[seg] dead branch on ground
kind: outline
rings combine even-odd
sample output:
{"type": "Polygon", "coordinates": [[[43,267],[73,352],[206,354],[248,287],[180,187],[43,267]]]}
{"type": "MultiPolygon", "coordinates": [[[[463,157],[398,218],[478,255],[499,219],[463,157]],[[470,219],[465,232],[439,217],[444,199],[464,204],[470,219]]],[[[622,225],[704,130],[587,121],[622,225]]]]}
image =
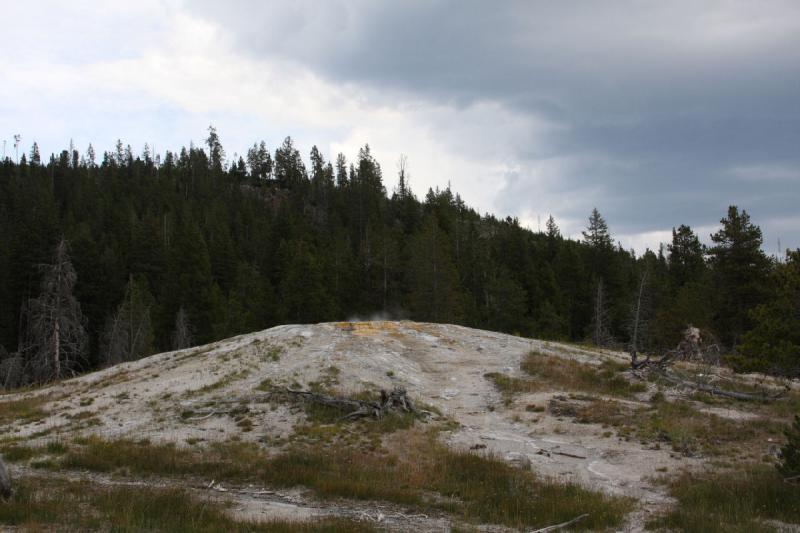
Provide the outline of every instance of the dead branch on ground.
{"type": "Polygon", "coordinates": [[[417,415],[421,414],[414,405],[404,388],[396,387],[390,392],[380,390],[380,400],[371,401],[341,398],[309,391],[295,390],[285,387],[285,393],[302,398],[305,401],[337,409],[347,413],[340,419],[345,420],[354,420],[369,417],[379,419],[392,412],[403,412],[417,415]]]}
{"type": "Polygon", "coordinates": [[[715,344],[703,345],[700,329],[689,326],[684,333],[684,337],[675,349],[667,351],[660,359],[652,359],[648,356],[645,360],[638,361],[632,356],[631,366],[634,375],[640,378],[645,378],[639,371],[653,373],[665,381],[676,386],[728,398],[744,401],[772,401],[784,398],[784,392],[772,394],[757,394],[723,389],[695,380],[684,378],[669,368],[676,361],[699,361],[709,363],[715,366],[719,364],[719,347],[715,344]]]}
{"type": "Polygon", "coordinates": [[[546,533],[554,531],[568,527],[576,523],[584,518],[589,516],[589,514],[583,514],[566,522],[549,526],[535,530],[534,530],[529,533],[546,533]]]}
{"type": "MultiPolygon", "coordinates": [[[[391,412],[412,413],[417,416],[433,416],[431,412],[417,408],[407,394],[404,388],[398,387],[389,392],[381,390],[379,399],[371,401],[338,397],[311,391],[297,390],[286,387],[273,391],[254,395],[216,400],[213,407],[205,401],[203,401],[210,410],[203,411],[193,410],[196,416],[185,419],[191,421],[201,421],[216,415],[233,414],[241,409],[243,403],[263,403],[281,397],[326,406],[340,411],[345,414],[339,420],[355,420],[363,418],[371,418],[380,419],[391,412]],[[220,409],[219,404],[233,405],[230,409],[220,409]]],[[[190,407],[194,402],[190,402],[184,406],[190,407]]]]}

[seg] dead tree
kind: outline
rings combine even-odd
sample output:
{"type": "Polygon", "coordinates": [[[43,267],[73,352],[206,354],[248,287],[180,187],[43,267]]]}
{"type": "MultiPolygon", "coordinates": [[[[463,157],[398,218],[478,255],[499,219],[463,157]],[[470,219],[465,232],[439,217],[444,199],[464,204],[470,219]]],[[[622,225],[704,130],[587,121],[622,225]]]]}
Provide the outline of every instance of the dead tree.
{"type": "Polygon", "coordinates": [[[611,341],[611,336],[609,332],[607,323],[608,319],[608,315],[603,280],[598,280],[595,293],[592,326],[592,342],[598,346],[607,346],[611,341]]]}
{"type": "Polygon", "coordinates": [[[637,297],[632,310],[631,323],[631,333],[630,348],[631,366],[636,369],[637,359],[637,355],[639,347],[639,340],[645,326],[645,315],[643,307],[645,303],[645,288],[647,276],[647,270],[641,276],[637,297]]]}
{"type": "Polygon", "coordinates": [[[41,267],[44,274],[39,297],[28,301],[23,307],[25,323],[19,351],[25,361],[26,372],[30,382],[40,382],[63,378],[74,373],[86,354],[88,341],[85,325],[86,321],[80,309],[80,305],[72,293],[77,277],[68,254],[66,241],[62,239],[56,248],[52,264],[41,267]]]}
{"type": "Polygon", "coordinates": [[[103,337],[102,347],[106,362],[109,365],[138,359],[152,353],[153,334],[150,316],[151,299],[146,288],[146,280],[135,279],[130,275],[123,300],[116,311],[107,322],[103,337]]]}
{"type": "Polygon", "coordinates": [[[183,306],[181,306],[176,315],[175,328],[172,335],[172,349],[177,350],[184,349],[192,346],[194,342],[193,329],[188,318],[188,314],[183,306]]]}
{"type": "Polygon", "coordinates": [[[10,497],[12,492],[10,479],[3,461],[0,457],[0,498],[5,499],[10,497]]]}
{"type": "Polygon", "coordinates": [[[693,361],[708,362],[719,361],[719,351],[716,344],[703,346],[701,333],[698,328],[690,326],[684,331],[684,336],[676,348],[668,351],[658,359],[647,358],[639,361],[631,361],[635,376],[637,371],[651,372],[667,383],[679,387],[723,397],[745,401],[771,401],[785,398],[784,392],[758,394],[722,389],[695,379],[689,379],[683,376],[672,368],[672,364],[677,361],[693,361]]]}
{"type": "Polygon", "coordinates": [[[22,358],[17,353],[7,354],[4,348],[0,345],[0,390],[7,390],[19,387],[24,384],[24,371],[22,358]]]}

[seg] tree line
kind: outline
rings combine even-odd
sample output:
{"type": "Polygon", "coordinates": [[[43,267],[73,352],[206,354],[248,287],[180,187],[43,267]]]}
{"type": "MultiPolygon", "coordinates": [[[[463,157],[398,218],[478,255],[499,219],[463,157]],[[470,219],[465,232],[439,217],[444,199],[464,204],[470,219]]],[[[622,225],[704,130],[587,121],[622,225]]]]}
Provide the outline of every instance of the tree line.
{"type": "Polygon", "coordinates": [[[603,216],[594,208],[581,240],[565,239],[551,216],[543,233],[524,229],[516,219],[478,213],[449,188],[428,190],[423,199],[412,193],[404,159],[389,187],[367,144],[351,162],[342,153],[330,162],[313,146],[307,165],[290,137],[272,152],[263,141],[228,161],[217,132],[212,126],[205,144],[155,156],[147,145],[139,155],[121,143],[98,159],[91,144],[84,155],[71,147],[43,162],[36,145],[17,162],[7,157],[0,166],[0,386],[8,387],[57,378],[119,362],[286,323],[311,323],[377,315],[457,324],[549,339],[581,341],[653,352],[674,346],[689,323],[716,337],[734,368],[800,376],[800,251],[788,251],[784,261],[764,255],[761,234],[745,210],[731,205],[706,248],[689,225],[676,226],[670,243],[640,256],[614,242],[603,216]]]}

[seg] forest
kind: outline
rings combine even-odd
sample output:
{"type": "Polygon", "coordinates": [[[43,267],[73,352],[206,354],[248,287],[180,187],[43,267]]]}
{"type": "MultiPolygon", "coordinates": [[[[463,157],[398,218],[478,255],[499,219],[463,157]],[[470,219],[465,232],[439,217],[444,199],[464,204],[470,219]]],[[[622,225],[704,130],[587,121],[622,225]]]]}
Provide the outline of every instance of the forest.
{"type": "Polygon", "coordinates": [[[216,130],[210,126],[205,144],[156,155],[147,146],[138,154],[118,140],[115,150],[98,155],[90,145],[84,154],[72,147],[43,161],[36,144],[16,161],[6,157],[0,166],[0,389],[67,376],[162,351],[204,343],[285,323],[309,323],[375,317],[459,324],[538,338],[584,342],[625,349],[656,353],[675,346],[688,324],[699,328],[722,349],[723,360],[737,370],[800,376],[800,250],[787,250],[785,257],[769,257],[762,250],[762,233],[743,208],[730,206],[706,247],[692,228],[677,221],[670,242],[640,256],[616,244],[600,211],[589,212],[582,240],[565,239],[551,216],[543,233],[525,229],[516,219],[478,213],[450,189],[428,190],[422,198],[412,192],[403,158],[396,176],[385,176],[367,144],[352,161],[340,154],[330,162],[313,146],[307,164],[289,136],[273,152],[263,141],[252,146],[244,157],[227,157],[216,130]]]}

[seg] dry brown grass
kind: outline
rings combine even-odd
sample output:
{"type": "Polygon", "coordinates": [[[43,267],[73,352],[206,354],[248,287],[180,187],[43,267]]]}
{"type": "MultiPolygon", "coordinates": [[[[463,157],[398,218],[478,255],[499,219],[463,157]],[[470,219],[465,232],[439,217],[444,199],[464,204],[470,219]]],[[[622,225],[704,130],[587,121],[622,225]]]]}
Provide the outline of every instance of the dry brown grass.
{"type": "Polygon", "coordinates": [[[495,386],[509,398],[517,394],[550,391],[577,392],[620,397],[630,397],[647,389],[646,383],[632,382],[622,374],[628,367],[622,363],[606,360],[597,365],[589,364],[558,356],[532,351],[524,359],[520,366],[528,377],[514,377],[499,373],[487,373],[486,377],[494,382],[495,386]]]}
{"type": "Polygon", "coordinates": [[[697,454],[739,456],[747,458],[762,458],[756,450],[763,450],[768,438],[780,436],[780,423],[770,420],[734,420],[703,412],[687,401],[668,401],[662,396],[657,396],[649,406],[637,406],[613,400],[599,399],[571,403],[575,420],[581,423],[595,423],[615,428],[620,437],[628,439],[638,439],[647,444],[665,444],[675,451],[689,456],[697,454]]]}
{"type": "Polygon", "coordinates": [[[0,401],[0,425],[10,424],[18,421],[31,422],[35,422],[44,419],[48,414],[42,407],[50,398],[40,395],[14,400],[0,401]]]}

